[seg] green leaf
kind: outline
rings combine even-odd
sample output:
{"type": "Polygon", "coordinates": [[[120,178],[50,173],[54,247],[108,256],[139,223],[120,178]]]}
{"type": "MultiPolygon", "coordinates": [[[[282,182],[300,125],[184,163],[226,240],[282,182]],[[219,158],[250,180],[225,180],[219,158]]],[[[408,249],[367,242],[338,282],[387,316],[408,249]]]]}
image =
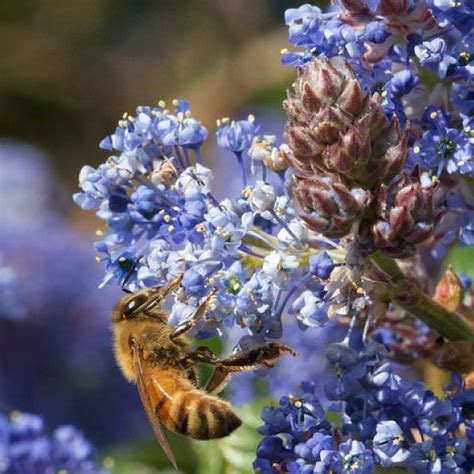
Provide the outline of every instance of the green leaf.
{"type": "Polygon", "coordinates": [[[472,278],[474,278],[474,247],[454,247],[449,253],[446,259],[446,265],[451,264],[456,272],[462,272],[467,274],[472,278]]]}

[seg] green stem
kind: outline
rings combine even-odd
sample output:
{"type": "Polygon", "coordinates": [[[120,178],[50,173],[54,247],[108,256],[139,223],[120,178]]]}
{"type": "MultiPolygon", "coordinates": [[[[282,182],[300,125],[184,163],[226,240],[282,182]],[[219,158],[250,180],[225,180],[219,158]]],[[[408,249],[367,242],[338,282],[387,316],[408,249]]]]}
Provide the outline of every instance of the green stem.
{"type": "Polygon", "coordinates": [[[391,301],[409,312],[450,341],[456,341],[463,340],[474,341],[474,328],[470,326],[458,312],[454,311],[449,311],[420,290],[419,286],[412,280],[405,276],[394,259],[387,257],[378,251],[371,256],[373,262],[390,277],[388,295],[391,301]]]}

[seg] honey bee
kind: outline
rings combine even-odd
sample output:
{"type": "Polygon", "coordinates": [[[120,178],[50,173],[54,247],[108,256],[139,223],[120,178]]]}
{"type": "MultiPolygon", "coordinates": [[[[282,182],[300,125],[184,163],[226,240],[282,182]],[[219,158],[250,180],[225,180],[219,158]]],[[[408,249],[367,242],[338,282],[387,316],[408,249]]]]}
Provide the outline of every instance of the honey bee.
{"type": "Polygon", "coordinates": [[[268,343],[254,349],[232,353],[228,358],[219,359],[209,348],[201,347],[194,349],[191,338],[186,334],[194,325],[197,320],[205,315],[214,296],[215,291],[205,298],[191,318],[181,325],[174,327],[168,324],[168,315],[160,307],[160,303],[180,286],[182,275],[167,286],[143,289],[133,293],[128,292],[117,303],[112,312],[113,343],[117,362],[125,378],[136,385],[148,419],[159,442],[171,463],[177,468],[176,462],[162,426],[176,433],[200,440],[208,440],[227,436],[242,424],[228,402],[215,396],[225,387],[232,373],[263,367],[272,367],[284,352],[296,355],[294,351],[284,344],[268,343]],[[198,363],[207,363],[215,368],[204,389],[199,386],[198,363]]]}

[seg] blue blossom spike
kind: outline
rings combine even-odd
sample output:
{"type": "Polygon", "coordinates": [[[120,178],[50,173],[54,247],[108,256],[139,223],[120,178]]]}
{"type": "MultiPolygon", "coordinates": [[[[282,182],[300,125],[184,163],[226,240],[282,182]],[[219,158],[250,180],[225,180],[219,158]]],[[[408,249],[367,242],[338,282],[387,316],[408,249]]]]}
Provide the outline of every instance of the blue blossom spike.
{"type": "Polygon", "coordinates": [[[216,133],[217,139],[217,145],[222,148],[233,152],[236,156],[238,160],[242,175],[242,181],[244,188],[247,184],[247,180],[245,168],[245,164],[243,158],[243,153],[249,149],[258,131],[258,127],[256,123],[253,115],[249,115],[248,120],[232,121],[226,118],[217,121],[218,128],[216,133]]]}

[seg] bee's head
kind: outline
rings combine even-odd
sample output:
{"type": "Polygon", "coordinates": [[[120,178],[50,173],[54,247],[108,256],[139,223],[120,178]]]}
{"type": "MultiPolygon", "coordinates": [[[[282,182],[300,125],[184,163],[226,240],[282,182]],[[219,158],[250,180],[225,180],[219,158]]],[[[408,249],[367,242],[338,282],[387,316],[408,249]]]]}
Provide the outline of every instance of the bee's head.
{"type": "Polygon", "coordinates": [[[144,289],[133,293],[124,295],[117,303],[112,311],[112,322],[118,322],[126,320],[131,320],[144,313],[149,301],[152,300],[152,291],[149,289],[144,289]]]}
{"type": "Polygon", "coordinates": [[[132,293],[128,293],[119,300],[112,311],[112,321],[115,323],[134,319],[138,317],[158,317],[159,311],[153,311],[166,297],[180,285],[182,278],[182,274],[167,286],[142,289],[132,293]]]}

